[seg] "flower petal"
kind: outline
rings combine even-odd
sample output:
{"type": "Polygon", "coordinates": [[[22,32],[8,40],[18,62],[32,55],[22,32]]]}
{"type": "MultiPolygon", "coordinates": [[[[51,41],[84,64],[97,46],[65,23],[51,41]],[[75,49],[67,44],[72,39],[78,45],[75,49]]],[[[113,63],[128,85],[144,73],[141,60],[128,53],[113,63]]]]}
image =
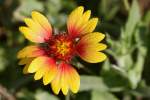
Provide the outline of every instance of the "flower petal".
{"type": "Polygon", "coordinates": [[[30,63],[27,63],[23,69],[23,74],[28,74],[28,70],[30,63]]]}
{"type": "MultiPolygon", "coordinates": [[[[44,75],[48,69],[48,67],[43,66],[39,68],[36,72],[34,76],[34,79],[37,80],[41,79],[44,75]]],[[[38,66],[38,65],[37,64],[37,66],[38,66]]]]}
{"type": "MultiPolygon", "coordinates": [[[[28,69],[29,74],[30,73],[33,73],[37,71],[39,71],[39,70],[41,67],[41,71],[43,67],[44,70],[44,68],[48,68],[49,70],[52,66],[55,67],[56,67],[56,63],[54,59],[46,56],[42,56],[35,58],[31,63],[28,69]]],[[[48,69],[47,71],[49,71],[48,69]]],[[[39,73],[40,73],[41,72],[39,72],[39,73]]]]}
{"type": "Polygon", "coordinates": [[[58,94],[60,90],[61,89],[64,95],[67,95],[69,88],[70,88],[73,93],[75,93],[79,90],[80,84],[80,78],[78,74],[74,68],[68,64],[64,62],[61,62],[58,67],[58,71],[57,75],[52,82],[51,86],[53,91],[54,91],[55,94],[58,94]]]}
{"type": "Polygon", "coordinates": [[[24,65],[31,62],[34,58],[24,58],[19,61],[19,65],[24,65]]]}
{"type": "Polygon", "coordinates": [[[61,79],[61,89],[64,95],[67,95],[69,88],[68,80],[66,75],[67,74],[63,73],[61,79]]]}
{"type": "Polygon", "coordinates": [[[20,26],[22,27],[19,27],[19,32],[20,30],[21,34],[22,32],[25,37],[26,38],[32,42],[42,43],[45,42],[45,39],[42,37],[38,35],[29,28],[24,26],[20,26]]]}
{"type": "Polygon", "coordinates": [[[100,52],[91,52],[87,53],[83,53],[79,55],[82,59],[90,63],[96,63],[104,61],[107,57],[104,53],[100,52]]]}
{"type": "Polygon", "coordinates": [[[91,13],[91,11],[89,10],[84,13],[83,14],[82,19],[82,23],[84,23],[88,21],[90,17],[91,13]]]}
{"type": "Polygon", "coordinates": [[[45,42],[50,39],[51,33],[48,33],[47,30],[42,27],[38,22],[33,20],[34,19],[29,18],[25,18],[24,20],[28,27],[32,32],[33,35],[34,33],[34,37],[38,37],[38,36],[42,38],[44,42],[45,40],[45,42]]]}
{"type": "Polygon", "coordinates": [[[52,34],[52,29],[51,25],[46,17],[44,16],[40,13],[36,11],[32,11],[32,16],[33,20],[41,25],[47,32],[47,36],[50,37],[52,34]]]}
{"type": "Polygon", "coordinates": [[[44,85],[46,85],[50,83],[55,77],[57,73],[57,67],[55,66],[51,66],[50,64],[49,68],[50,67],[43,77],[43,81],[44,85]]]}
{"type": "Polygon", "coordinates": [[[104,34],[98,32],[94,32],[89,34],[88,34],[81,38],[80,43],[81,41],[88,42],[97,43],[103,40],[105,36],[104,34]]]}
{"type": "Polygon", "coordinates": [[[26,24],[35,34],[35,35],[39,35],[40,36],[41,35],[42,37],[45,33],[46,35],[46,31],[43,27],[42,29],[42,26],[39,26],[41,25],[33,20],[34,19],[29,18],[25,18],[24,20],[26,24]]]}
{"type": "Polygon", "coordinates": [[[81,24],[80,28],[81,26],[83,27],[81,28],[81,31],[80,33],[84,35],[85,34],[93,32],[96,27],[96,26],[98,22],[98,18],[94,18],[90,19],[86,24],[85,22],[85,26],[84,24],[83,26],[81,24]]]}
{"type": "Polygon", "coordinates": [[[90,33],[94,30],[97,24],[98,20],[98,18],[93,18],[89,20],[91,13],[91,11],[89,10],[84,13],[83,14],[84,8],[81,6],[79,7],[73,11],[72,12],[69,16],[68,21],[67,19],[67,23],[68,33],[69,33],[71,37],[77,37],[85,34],[90,33]]]}
{"type": "Polygon", "coordinates": [[[52,89],[55,94],[59,94],[59,92],[61,88],[61,71],[59,69],[55,78],[54,78],[51,84],[52,89]]]}
{"type": "Polygon", "coordinates": [[[56,76],[52,82],[51,86],[53,91],[54,91],[55,94],[58,94],[60,90],[60,88],[65,96],[68,92],[69,87],[67,75],[67,69],[68,65],[67,67],[63,62],[61,62],[58,67],[58,72],[56,76]]]}
{"type": "Polygon", "coordinates": [[[77,45],[76,44],[76,49],[78,53],[87,52],[88,53],[89,52],[100,51],[106,49],[107,46],[105,44],[99,43],[105,36],[104,34],[96,32],[92,33],[86,35],[81,38],[81,41],[80,39],[77,45]]]}
{"type": "Polygon", "coordinates": [[[76,70],[72,67],[68,65],[69,69],[68,67],[69,70],[68,70],[69,84],[70,88],[73,93],[77,93],[79,89],[80,85],[80,77],[76,70]]]}
{"type": "Polygon", "coordinates": [[[33,60],[35,58],[24,58],[19,61],[19,65],[25,65],[23,69],[23,73],[25,74],[28,74],[28,70],[29,66],[33,60]]]}
{"type": "MultiPolygon", "coordinates": [[[[101,51],[106,49],[107,47],[107,45],[102,43],[98,43],[96,46],[96,48],[97,46],[96,51],[101,51]]],[[[94,47],[93,46],[93,48],[94,48],[94,47]]]]}
{"type": "Polygon", "coordinates": [[[46,54],[44,49],[42,47],[34,45],[35,46],[28,46],[19,51],[17,57],[18,58],[32,57],[36,57],[41,56],[46,54]]]}
{"type": "Polygon", "coordinates": [[[67,22],[68,27],[75,24],[78,20],[78,18],[82,17],[83,11],[84,11],[84,7],[81,6],[75,9],[75,10],[70,13],[72,14],[70,14],[68,19],[67,22]]]}
{"type": "Polygon", "coordinates": [[[25,20],[24,20],[28,27],[21,26],[19,29],[24,35],[27,39],[33,42],[41,43],[46,42],[49,40],[52,34],[52,29],[50,24],[46,18],[47,17],[45,17],[41,14],[39,12],[33,11],[32,14],[32,19],[30,18],[25,18],[25,20]]]}
{"type": "Polygon", "coordinates": [[[100,52],[97,52],[105,49],[106,49],[107,46],[105,44],[99,43],[105,36],[104,34],[96,32],[88,34],[84,36],[83,36],[79,42],[76,47],[77,54],[84,60],[91,63],[95,63],[100,62],[106,59],[106,55],[100,52]]]}
{"type": "Polygon", "coordinates": [[[59,66],[61,71],[61,89],[64,95],[67,95],[69,87],[69,83],[68,80],[69,82],[68,77],[69,79],[68,72],[68,68],[67,63],[66,65],[63,61],[59,66]]]}

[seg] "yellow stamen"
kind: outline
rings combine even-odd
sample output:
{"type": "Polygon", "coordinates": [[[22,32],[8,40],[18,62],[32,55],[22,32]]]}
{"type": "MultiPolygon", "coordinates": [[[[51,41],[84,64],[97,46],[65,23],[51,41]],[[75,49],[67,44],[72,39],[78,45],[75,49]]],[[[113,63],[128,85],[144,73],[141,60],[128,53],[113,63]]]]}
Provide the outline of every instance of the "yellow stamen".
{"type": "Polygon", "coordinates": [[[65,42],[57,41],[57,52],[62,55],[64,56],[69,50],[69,43],[65,42]]]}

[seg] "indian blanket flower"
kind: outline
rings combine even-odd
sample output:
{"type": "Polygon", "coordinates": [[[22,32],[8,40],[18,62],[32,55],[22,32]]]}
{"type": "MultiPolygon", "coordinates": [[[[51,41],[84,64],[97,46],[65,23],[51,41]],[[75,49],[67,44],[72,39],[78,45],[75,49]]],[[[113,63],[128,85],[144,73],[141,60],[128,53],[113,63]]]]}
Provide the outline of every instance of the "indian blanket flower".
{"type": "Polygon", "coordinates": [[[100,51],[106,49],[106,45],[99,42],[104,39],[105,35],[101,33],[97,32],[93,32],[97,24],[98,20],[98,18],[90,18],[91,14],[90,10],[84,12],[84,8],[81,6],[72,11],[72,12],[69,16],[69,17],[67,21],[67,31],[65,32],[54,33],[52,29],[51,25],[46,17],[45,17],[40,13],[36,11],[32,11],[32,18],[26,18],[24,19],[25,23],[27,26],[22,26],[18,28],[25,37],[25,38],[32,42],[36,43],[36,44],[28,46],[19,51],[17,56],[20,60],[19,64],[21,65],[25,65],[24,70],[23,68],[23,73],[27,74],[28,73],[35,73],[34,78],[36,80],[43,79],[43,81],[44,85],[51,84],[51,87],[54,93],[58,94],[61,90],[64,95],[66,95],[70,89],[73,93],[77,93],[79,89],[80,85],[80,77],[76,70],[71,63],[72,59],[77,56],[81,57],[84,61],[86,61],[90,63],[96,63],[104,61],[106,59],[106,55],[100,51]]]}

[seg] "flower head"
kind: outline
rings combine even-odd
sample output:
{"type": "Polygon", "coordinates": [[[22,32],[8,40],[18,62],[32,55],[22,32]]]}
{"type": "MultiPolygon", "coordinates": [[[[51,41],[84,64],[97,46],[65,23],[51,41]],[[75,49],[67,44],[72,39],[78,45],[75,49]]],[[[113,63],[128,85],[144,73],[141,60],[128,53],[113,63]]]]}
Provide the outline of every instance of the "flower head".
{"type": "Polygon", "coordinates": [[[106,45],[102,43],[99,42],[104,39],[105,35],[101,33],[97,32],[93,32],[97,24],[98,20],[98,18],[90,18],[91,13],[90,10],[84,12],[84,8],[81,6],[72,11],[72,12],[69,16],[68,20],[67,21],[67,31],[62,33],[62,32],[55,34],[53,33],[51,25],[47,19],[47,18],[42,15],[41,13],[34,11],[32,13],[32,18],[25,18],[25,22],[27,26],[23,26],[19,27],[19,29],[28,40],[37,44],[31,45],[26,47],[19,51],[18,56],[20,60],[19,64],[21,65],[25,65],[24,70],[23,68],[23,73],[35,73],[34,78],[36,80],[38,80],[42,78],[43,80],[44,85],[51,84],[52,89],[56,95],[61,90],[65,96],[67,94],[69,89],[74,93],[78,92],[80,85],[80,79],[79,75],[76,70],[71,64],[72,58],[76,56],[79,56],[84,60],[90,63],[96,63],[104,61],[106,59],[106,55],[100,51],[106,49],[106,45]]]}

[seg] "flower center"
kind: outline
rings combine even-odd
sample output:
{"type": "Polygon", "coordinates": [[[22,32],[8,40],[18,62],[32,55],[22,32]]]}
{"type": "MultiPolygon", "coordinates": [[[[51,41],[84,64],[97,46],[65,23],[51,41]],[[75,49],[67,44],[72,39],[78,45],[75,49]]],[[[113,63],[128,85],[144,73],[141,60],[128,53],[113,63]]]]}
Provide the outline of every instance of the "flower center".
{"type": "Polygon", "coordinates": [[[69,42],[56,40],[56,52],[63,56],[66,54],[70,51],[70,43],[69,42]]]}
{"type": "Polygon", "coordinates": [[[65,34],[58,34],[60,35],[55,35],[53,39],[52,38],[52,42],[51,40],[49,44],[50,50],[50,54],[57,59],[68,61],[71,60],[71,59],[74,54],[74,45],[72,40],[65,34]]]}

